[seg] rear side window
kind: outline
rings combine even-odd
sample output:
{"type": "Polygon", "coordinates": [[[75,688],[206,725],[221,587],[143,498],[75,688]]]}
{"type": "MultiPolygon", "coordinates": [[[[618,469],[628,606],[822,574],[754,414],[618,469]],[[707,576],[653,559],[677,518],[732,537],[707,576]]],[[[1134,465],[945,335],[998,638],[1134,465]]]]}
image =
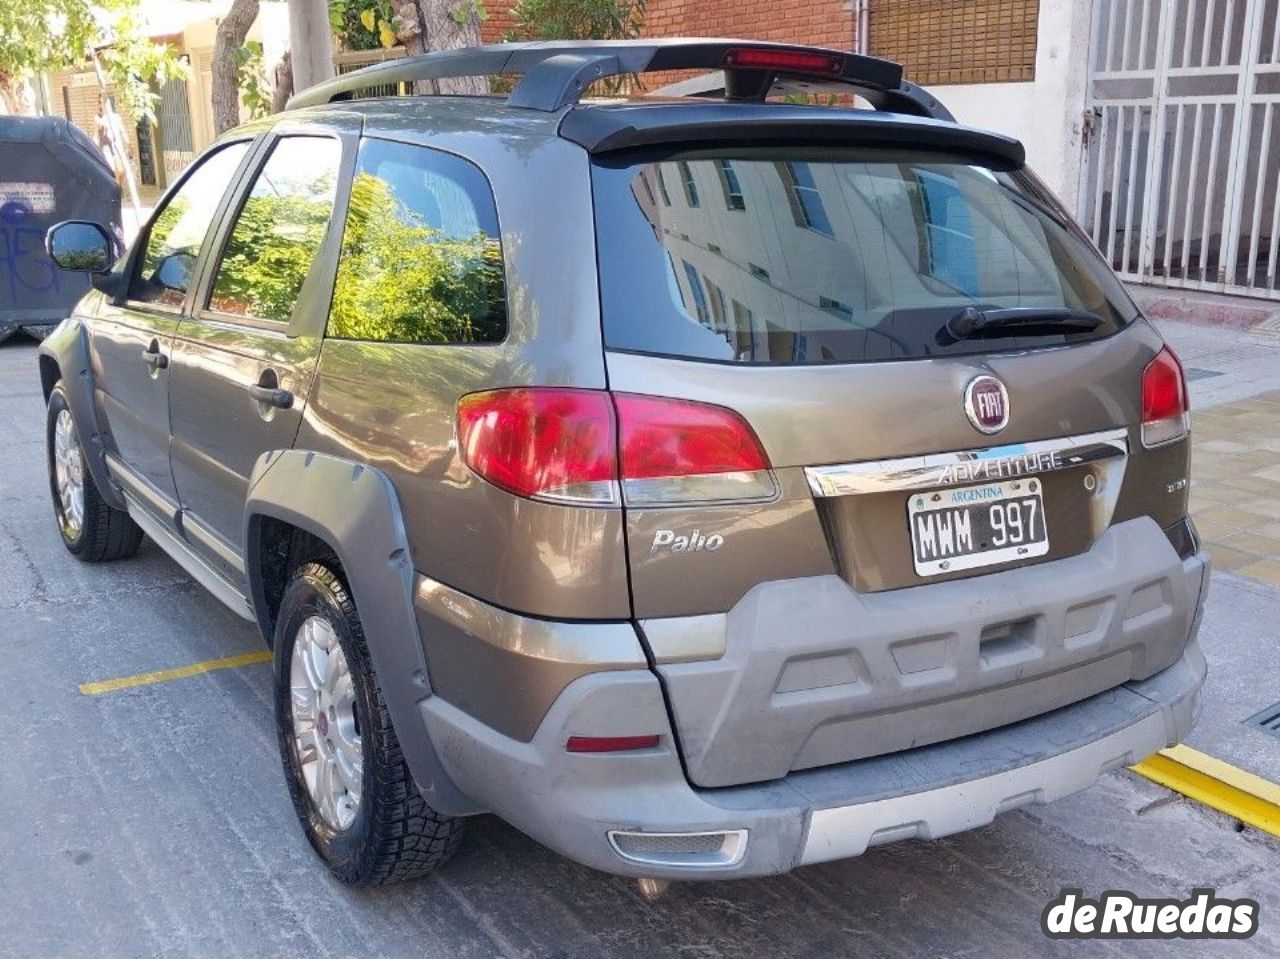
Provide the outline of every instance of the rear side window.
{"type": "Polygon", "coordinates": [[[226,242],[210,296],[209,308],[219,312],[287,324],[305,280],[326,233],[331,218],[342,148],[335,138],[293,136],[278,140],[256,178],[226,242]]]}
{"type": "Polygon", "coordinates": [[[328,335],[334,338],[432,344],[498,343],[506,337],[507,317],[502,250],[494,200],[488,182],[478,168],[461,158],[425,147],[367,138],[361,145],[328,325],[328,335]]]}
{"type": "Polygon", "coordinates": [[[1137,314],[1122,285],[1056,212],[1041,205],[1039,192],[1023,174],[998,172],[949,155],[863,149],[790,147],[650,154],[597,161],[593,174],[606,346],[613,349],[748,364],[842,363],[1016,350],[1086,341],[1113,334],[1137,314]],[[1102,322],[1092,331],[1036,329],[956,340],[943,332],[949,320],[970,306],[982,310],[1067,310],[1095,314],[1102,322]]]}
{"type": "Polygon", "coordinates": [[[221,148],[200,161],[156,216],[150,227],[147,240],[128,292],[128,300],[181,308],[194,273],[194,269],[213,218],[235,173],[248,150],[249,142],[236,142],[221,148]]]}

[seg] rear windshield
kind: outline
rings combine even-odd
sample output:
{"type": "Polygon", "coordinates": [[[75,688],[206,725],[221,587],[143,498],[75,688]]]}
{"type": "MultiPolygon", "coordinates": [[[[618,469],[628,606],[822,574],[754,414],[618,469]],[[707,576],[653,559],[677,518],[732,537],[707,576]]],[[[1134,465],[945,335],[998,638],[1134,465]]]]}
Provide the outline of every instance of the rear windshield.
{"type": "Polygon", "coordinates": [[[1024,174],[997,172],[956,157],[862,149],[739,149],[606,158],[593,168],[605,342],[612,349],[748,364],[842,363],[1016,350],[1088,341],[1113,334],[1137,313],[1119,280],[1067,224],[1037,186],[1024,174]],[[968,307],[989,310],[1024,308],[1084,311],[1102,320],[1093,331],[1024,330],[1017,335],[981,333],[957,340],[943,331],[949,320],[968,307]]]}

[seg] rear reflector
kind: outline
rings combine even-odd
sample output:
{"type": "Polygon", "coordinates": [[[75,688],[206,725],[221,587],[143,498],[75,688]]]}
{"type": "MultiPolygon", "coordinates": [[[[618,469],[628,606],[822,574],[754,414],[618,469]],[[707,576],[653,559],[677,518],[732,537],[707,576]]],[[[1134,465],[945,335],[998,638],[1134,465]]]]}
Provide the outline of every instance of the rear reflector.
{"type": "Polygon", "coordinates": [[[724,407],[669,398],[589,390],[528,388],[487,391],[462,397],[458,406],[458,441],[463,460],[480,476],[507,491],[535,499],[569,504],[617,506],[620,488],[627,504],[649,506],[757,502],[775,498],[777,487],[768,458],[753,430],[740,415],[724,407]]]}
{"type": "Polygon", "coordinates": [[[811,52],[782,50],[763,48],[733,48],[724,55],[723,64],[724,68],[775,70],[796,73],[806,73],[838,76],[842,74],[844,66],[844,57],[811,52]]]}
{"type": "Polygon", "coordinates": [[[1145,368],[1142,375],[1142,442],[1147,447],[1159,446],[1185,437],[1189,430],[1189,402],[1182,368],[1174,352],[1166,345],[1145,368]]]}
{"type": "Polygon", "coordinates": [[[653,748],[657,746],[659,738],[656,734],[644,736],[598,737],[570,736],[566,744],[566,751],[576,753],[594,753],[632,751],[653,748]]]}

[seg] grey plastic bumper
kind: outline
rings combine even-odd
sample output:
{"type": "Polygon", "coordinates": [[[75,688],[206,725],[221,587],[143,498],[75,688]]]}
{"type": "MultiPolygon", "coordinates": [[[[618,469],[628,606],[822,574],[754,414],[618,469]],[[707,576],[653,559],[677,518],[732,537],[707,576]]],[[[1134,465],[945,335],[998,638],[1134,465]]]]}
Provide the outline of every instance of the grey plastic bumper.
{"type": "Polygon", "coordinates": [[[742,877],[783,873],[799,865],[856,855],[871,845],[912,837],[933,838],[988,823],[999,813],[1028,804],[1048,802],[1090,786],[1103,772],[1135,762],[1182,739],[1193,725],[1205,672],[1205,660],[1193,638],[1178,661],[1145,681],[1130,683],[1040,717],[944,743],[790,775],[767,784],[698,790],[688,784],[675,749],[659,682],[646,670],[604,671],[574,681],[552,707],[530,743],[508,739],[436,696],[420,703],[424,722],[450,776],[462,790],[538,841],[584,864],[612,873],[685,879],[742,877]],[[665,864],[624,859],[609,840],[610,832],[697,833],[744,830],[747,837],[734,861],[665,864]],[[569,735],[631,735],[659,733],[659,747],[631,753],[588,755],[565,752],[569,735]]]}

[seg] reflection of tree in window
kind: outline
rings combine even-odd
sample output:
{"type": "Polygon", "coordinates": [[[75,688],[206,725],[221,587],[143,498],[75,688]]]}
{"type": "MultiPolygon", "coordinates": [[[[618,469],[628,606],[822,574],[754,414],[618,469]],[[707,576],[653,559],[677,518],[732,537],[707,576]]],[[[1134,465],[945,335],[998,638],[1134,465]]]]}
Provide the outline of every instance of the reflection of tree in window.
{"type": "Polygon", "coordinates": [[[248,143],[237,142],[220,149],[199,163],[156,217],[150,228],[138,269],[130,285],[128,296],[130,300],[180,307],[185,298],[192,272],[215,212],[232,177],[248,149],[248,143]]]}
{"type": "Polygon", "coordinates": [[[313,260],[323,240],[332,210],[340,147],[336,140],[325,138],[286,138],[279,142],[245,202],[224,249],[209,304],[216,311],[287,323],[313,260]]]}
{"type": "Polygon", "coordinates": [[[730,160],[726,159],[720,159],[716,161],[727,209],[741,211],[746,209],[745,199],[739,179],[730,160]]]}
{"type": "Polygon", "coordinates": [[[806,162],[786,161],[776,165],[786,187],[795,224],[830,237],[834,236],[833,230],[825,210],[821,195],[816,185],[810,164],[806,162]]]}
{"type": "Polygon", "coordinates": [[[699,207],[700,203],[696,184],[693,175],[689,162],[679,161],[678,166],[682,181],[687,202],[690,207],[699,207]]]}
{"type": "Polygon", "coordinates": [[[452,344],[500,342],[505,337],[507,326],[503,263],[492,197],[482,175],[464,161],[415,146],[373,142],[362,149],[362,169],[355,177],[328,327],[329,336],[360,340],[452,344]]]}

